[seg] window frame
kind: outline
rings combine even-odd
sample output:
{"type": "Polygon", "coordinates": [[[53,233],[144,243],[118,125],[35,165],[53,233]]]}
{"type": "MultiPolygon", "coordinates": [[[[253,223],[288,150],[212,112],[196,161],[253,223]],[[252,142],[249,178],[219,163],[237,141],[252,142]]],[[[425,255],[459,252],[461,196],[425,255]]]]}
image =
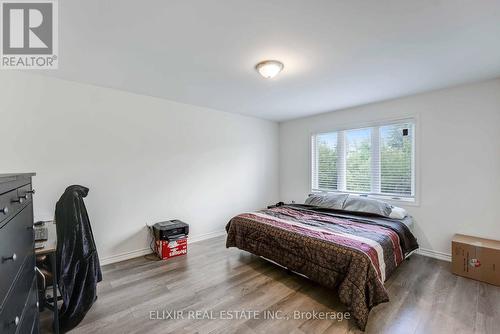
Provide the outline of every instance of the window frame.
{"type": "Polygon", "coordinates": [[[420,139],[419,114],[414,114],[401,117],[375,120],[367,122],[361,122],[345,124],[339,126],[322,128],[310,133],[309,140],[309,187],[310,193],[325,193],[348,194],[352,194],[360,196],[379,199],[398,205],[419,206],[420,202],[419,197],[419,157],[419,141],[420,139]],[[345,190],[322,190],[314,189],[314,161],[313,163],[315,144],[315,136],[335,132],[386,126],[391,125],[404,123],[410,121],[413,125],[412,152],[413,150],[412,169],[412,182],[413,196],[406,197],[402,197],[398,195],[374,193],[368,192],[364,193],[345,190]]]}

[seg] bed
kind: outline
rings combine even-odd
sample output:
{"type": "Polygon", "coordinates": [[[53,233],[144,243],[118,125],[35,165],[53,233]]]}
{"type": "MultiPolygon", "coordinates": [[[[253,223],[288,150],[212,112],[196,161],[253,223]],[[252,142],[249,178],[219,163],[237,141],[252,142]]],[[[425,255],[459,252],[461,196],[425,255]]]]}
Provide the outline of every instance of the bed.
{"type": "Polygon", "coordinates": [[[231,219],[226,227],[227,233],[226,247],[236,247],[272,261],[327,287],[338,290],[341,302],[345,304],[359,328],[365,330],[370,310],[375,306],[389,300],[384,283],[405,258],[418,248],[417,242],[410,230],[411,216],[400,219],[394,219],[377,215],[342,210],[311,205],[291,204],[279,206],[259,211],[241,214],[231,219]]]}

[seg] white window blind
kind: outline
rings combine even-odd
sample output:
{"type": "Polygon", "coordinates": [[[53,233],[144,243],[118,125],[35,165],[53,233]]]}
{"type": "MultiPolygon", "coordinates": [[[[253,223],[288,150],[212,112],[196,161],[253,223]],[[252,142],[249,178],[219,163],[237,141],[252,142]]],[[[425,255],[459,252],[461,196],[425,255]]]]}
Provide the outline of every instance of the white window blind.
{"type": "Polygon", "coordinates": [[[398,198],[413,199],[415,194],[414,183],[414,120],[404,121],[365,128],[351,129],[313,135],[312,140],[312,189],[318,191],[337,191],[363,194],[380,195],[398,198]]]}
{"type": "Polygon", "coordinates": [[[317,135],[313,144],[315,148],[313,151],[313,164],[316,171],[315,175],[316,181],[315,181],[318,187],[325,190],[334,190],[338,189],[337,180],[338,182],[337,163],[338,159],[337,154],[337,133],[329,133],[327,134],[323,134],[317,135]]]}
{"type": "Polygon", "coordinates": [[[345,151],[346,159],[346,190],[354,192],[367,193],[371,191],[371,129],[358,129],[345,131],[345,135],[346,147],[345,151]]]}
{"type": "Polygon", "coordinates": [[[392,194],[406,196],[412,196],[413,192],[412,185],[413,138],[413,126],[409,123],[398,124],[385,126],[380,127],[380,152],[381,174],[381,193],[392,194]]]}

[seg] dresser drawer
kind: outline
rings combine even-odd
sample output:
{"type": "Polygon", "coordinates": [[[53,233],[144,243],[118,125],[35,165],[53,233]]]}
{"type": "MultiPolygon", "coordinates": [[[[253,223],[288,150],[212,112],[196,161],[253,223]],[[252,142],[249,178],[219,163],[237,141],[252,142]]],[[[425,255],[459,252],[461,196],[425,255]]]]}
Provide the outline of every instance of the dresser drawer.
{"type": "Polygon", "coordinates": [[[34,271],[35,261],[34,256],[30,256],[26,258],[26,262],[23,267],[21,274],[15,282],[13,291],[9,295],[5,302],[4,306],[0,312],[0,333],[5,334],[16,333],[20,326],[23,315],[23,311],[27,303],[31,288],[35,278],[35,269],[34,271]]]}
{"type": "Polygon", "coordinates": [[[32,188],[31,184],[28,184],[17,189],[18,195],[18,197],[22,200],[25,205],[31,202],[32,200],[32,188]]]}
{"type": "Polygon", "coordinates": [[[24,202],[23,198],[19,200],[18,194],[18,190],[15,189],[1,195],[0,196],[0,228],[8,221],[8,219],[16,215],[16,214],[23,206],[24,202]]]}
{"type": "Polygon", "coordinates": [[[12,175],[7,177],[3,176],[0,175],[0,194],[3,194],[10,191],[31,183],[31,176],[12,175]]]}
{"type": "Polygon", "coordinates": [[[20,321],[22,323],[17,327],[19,327],[16,333],[20,334],[29,333],[38,333],[38,308],[37,304],[38,298],[38,293],[37,289],[36,280],[33,280],[29,296],[26,304],[24,308],[23,314],[20,321]]]}
{"type": "MultiPolygon", "coordinates": [[[[18,275],[21,267],[27,256],[34,258],[33,251],[34,244],[33,227],[32,204],[31,203],[20,212],[5,225],[0,230],[0,271],[1,275],[0,284],[0,311],[4,308],[5,299],[10,290],[15,279],[18,275]]],[[[33,271],[34,263],[31,267],[31,271],[33,271]]]]}

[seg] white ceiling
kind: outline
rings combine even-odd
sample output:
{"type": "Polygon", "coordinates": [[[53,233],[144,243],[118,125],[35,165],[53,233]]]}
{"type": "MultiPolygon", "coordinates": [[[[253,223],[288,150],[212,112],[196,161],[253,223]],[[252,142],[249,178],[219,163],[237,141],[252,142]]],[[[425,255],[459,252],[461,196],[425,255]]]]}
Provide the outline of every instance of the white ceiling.
{"type": "Polygon", "coordinates": [[[144,94],[190,104],[280,121],[412,94],[473,81],[500,76],[500,0],[420,0],[416,1],[384,0],[371,1],[361,0],[336,1],[332,0],[167,0],[76,0],[59,2],[60,30],[60,69],[43,73],[62,78],[144,94]],[[255,63],[266,59],[278,59],[286,65],[284,71],[273,80],[262,79],[254,69],[255,63]]]}

